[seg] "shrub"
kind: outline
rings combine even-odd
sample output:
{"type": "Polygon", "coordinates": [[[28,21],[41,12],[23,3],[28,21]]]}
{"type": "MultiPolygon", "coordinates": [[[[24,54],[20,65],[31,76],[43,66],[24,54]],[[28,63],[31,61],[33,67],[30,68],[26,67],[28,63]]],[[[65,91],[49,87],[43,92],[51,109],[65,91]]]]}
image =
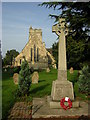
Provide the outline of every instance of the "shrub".
{"type": "Polygon", "coordinates": [[[20,66],[15,67],[13,69],[13,73],[19,73],[20,69],[21,70],[20,66]]]}
{"type": "Polygon", "coordinates": [[[21,65],[21,69],[19,73],[19,91],[21,95],[26,95],[27,94],[28,96],[30,86],[31,84],[31,79],[29,66],[27,61],[25,60],[24,60],[21,65]]]}
{"type": "Polygon", "coordinates": [[[90,84],[90,67],[88,66],[84,66],[80,74],[78,82],[80,92],[90,94],[90,86],[89,88],[90,84]]]}

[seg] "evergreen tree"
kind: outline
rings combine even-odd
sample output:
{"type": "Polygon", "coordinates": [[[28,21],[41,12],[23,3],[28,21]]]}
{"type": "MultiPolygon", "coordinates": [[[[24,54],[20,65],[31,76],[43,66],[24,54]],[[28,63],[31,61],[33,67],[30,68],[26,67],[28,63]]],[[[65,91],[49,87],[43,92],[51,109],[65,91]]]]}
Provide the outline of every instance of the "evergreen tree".
{"type": "Polygon", "coordinates": [[[29,89],[31,84],[31,79],[29,66],[27,61],[25,60],[24,60],[21,65],[21,69],[19,73],[19,93],[20,91],[21,95],[25,95],[29,93],[29,89]]]}
{"type": "MultiPolygon", "coordinates": [[[[84,62],[90,64],[90,56],[89,58],[90,54],[90,36],[89,32],[90,28],[90,17],[89,13],[90,9],[90,2],[85,2],[87,3],[83,2],[43,2],[43,3],[39,5],[41,6],[45,6],[45,7],[50,9],[51,8],[57,11],[59,11],[56,16],[56,14],[50,14],[48,15],[52,17],[50,18],[55,18],[55,22],[58,22],[59,18],[65,18],[65,22],[68,23],[68,27],[69,33],[67,37],[67,63],[69,68],[69,65],[75,67],[73,68],[77,69],[75,68],[80,69],[82,65],[80,65],[84,62]]],[[[56,56],[55,53],[54,51],[54,56],[56,56]]],[[[55,47],[54,48],[55,50],[55,47]]]]}
{"type": "MultiPolygon", "coordinates": [[[[84,63],[87,59],[89,62],[89,59],[87,58],[86,49],[86,45],[84,44],[84,40],[75,41],[72,37],[73,36],[68,36],[66,42],[67,42],[66,46],[67,44],[67,50],[66,48],[67,55],[66,53],[67,57],[67,64],[68,70],[71,66],[72,67],[75,69],[82,69],[84,63]]],[[[55,42],[52,46],[52,53],[56,61],[57,66],[58,64],[58,41],[57,43],[55,42]]]]}
{"type": "Polygon", "coordinates": [[[88,66],[84,66],[81,72],[81,76],[80,74],[78,83],[80,92],[90,94],[90,67],[88,66]]]}
{"type": "Polygon", "coordinates": [[[86,51],[86,45],[83,43],[85,43],[83,39],[82,39],[78,41],[75,40],[71,37],[73,36],[68,36],[67,39],[66,43],[67,41],[67,64],[68,68],[73,67],[75,68],[73,69],[82,69],[83,65],[86,60],[87,59],[86,54],[84,54],[86,51]]]}
{"type": "Polygon", "coordinates": [[[39,5],[44,6],[45,6],[45,7],[50,9],[51,8],[55,10],[59,11],[57,15],[53,14],[54,15],[50,14],[51,17],[55,18],[55,22],[57,22],[59,18],[63,17],[64,19],[65,17],[66,23],[68,23],[69,30],[72,30],[71,34],[75,36],[76,40],[83,38],[85,38],[85,41],[87,36],[88,38],[89,34],[88,35],[90,28],[90,17],[89,13],[90,9],[90,2],[85,2],[87,3],[83,2],[43,2],[43,3],[39,5]]]}
{"type": "Polygon", "coordinates": [[[56,41],[52,46],[52,55],[54,56],[56,63],[57,69],[58,67],[58,43],[56,41]]]}

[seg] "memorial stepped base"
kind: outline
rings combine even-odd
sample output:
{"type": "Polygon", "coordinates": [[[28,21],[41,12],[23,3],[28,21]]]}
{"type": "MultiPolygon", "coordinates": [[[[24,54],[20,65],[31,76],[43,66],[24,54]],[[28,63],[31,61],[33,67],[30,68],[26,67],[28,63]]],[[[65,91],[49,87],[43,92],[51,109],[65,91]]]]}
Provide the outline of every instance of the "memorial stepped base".
{"type": "MultiPolygon", "coordinates": [[[[79,120],[80,116],[82,119],[82,115],[85,116],[90,116],[90,113],[88,108],[90,108],[90,104],[87,100],[87,102],[83,101],[79,101],[80,105],[79,103],[80,107],[74,107],[70,109],[66,110],[62,109],[57,109],[59,108],[54,109],[50,108],[49,104],[50,102],[50,95],[49,97],[41,98],[33,98],[33,103],[32,114],[32,118],[40,118],[40,120],[43,120],[45,118],[46,120],[46,118],[51,120],[51,118],[54,118],[53,120],[57,120],[55,118],[66,118],[64,117],[70,118],[68,117],[72,118],[72,120],[77,117],[77,120],[79,120]]],[[[60,101],[59,104],[60,106],[60,101]]]]}
{"type": "MultiPolygon", "coordinates": [[[[47,101],[50,107],[51,108],[62,109],[61,104],[60,106],[60,101],[56,102],[58,101],[53,101],[51,97],[52,96],[47,96],[47,101]]],[[[72,108],[79,108],[80,106],[80,102],[78,101],[72,101],[72,108]]],[[[64,103],[67,105],[68,105],[68,103],[64,103]]]]}

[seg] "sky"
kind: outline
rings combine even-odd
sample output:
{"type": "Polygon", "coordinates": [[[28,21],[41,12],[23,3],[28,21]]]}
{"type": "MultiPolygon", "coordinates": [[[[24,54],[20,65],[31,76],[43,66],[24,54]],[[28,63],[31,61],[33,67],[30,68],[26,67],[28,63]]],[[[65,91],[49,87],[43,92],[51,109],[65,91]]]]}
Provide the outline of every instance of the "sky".
{"type": "Polygon", "coordinates": [[[6,51],[8,50],[15,49],[20,52],[21,52],[24,47],[28,41],[29,34],[29,30],[30,26],[31,26],[38,29],[38,28],[42,29],[42,41],[45,42],[46,46],[46,48],[50,48],[55,41],[56,41],[57,37],[54,32],[53,34],[52,31],[52,27],[55,23],[54,24],[54,19],[51,19],[49,16],[49,14],[59,14],[60,11],[54,11],[53,9],[49,9],[44,7],[38,6],[39,2],[3,2],[2,5],[2,54],[4,58],[6,51]]]}

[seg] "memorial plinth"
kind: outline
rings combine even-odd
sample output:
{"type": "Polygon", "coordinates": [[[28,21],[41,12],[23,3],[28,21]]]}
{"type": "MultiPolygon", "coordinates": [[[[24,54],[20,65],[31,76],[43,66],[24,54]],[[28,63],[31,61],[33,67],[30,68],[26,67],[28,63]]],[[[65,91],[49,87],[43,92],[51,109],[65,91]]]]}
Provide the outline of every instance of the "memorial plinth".
{"type": "Polygon", "coordinates": [[[74,100],[73,87],[72,83],[68,81],[63,81],[59,82],[58,80],[54,81],[53,80],[52,89],[51,96],[53,101],[59,101],[64,97],[68,96],[71,100],[74,100]]]}

